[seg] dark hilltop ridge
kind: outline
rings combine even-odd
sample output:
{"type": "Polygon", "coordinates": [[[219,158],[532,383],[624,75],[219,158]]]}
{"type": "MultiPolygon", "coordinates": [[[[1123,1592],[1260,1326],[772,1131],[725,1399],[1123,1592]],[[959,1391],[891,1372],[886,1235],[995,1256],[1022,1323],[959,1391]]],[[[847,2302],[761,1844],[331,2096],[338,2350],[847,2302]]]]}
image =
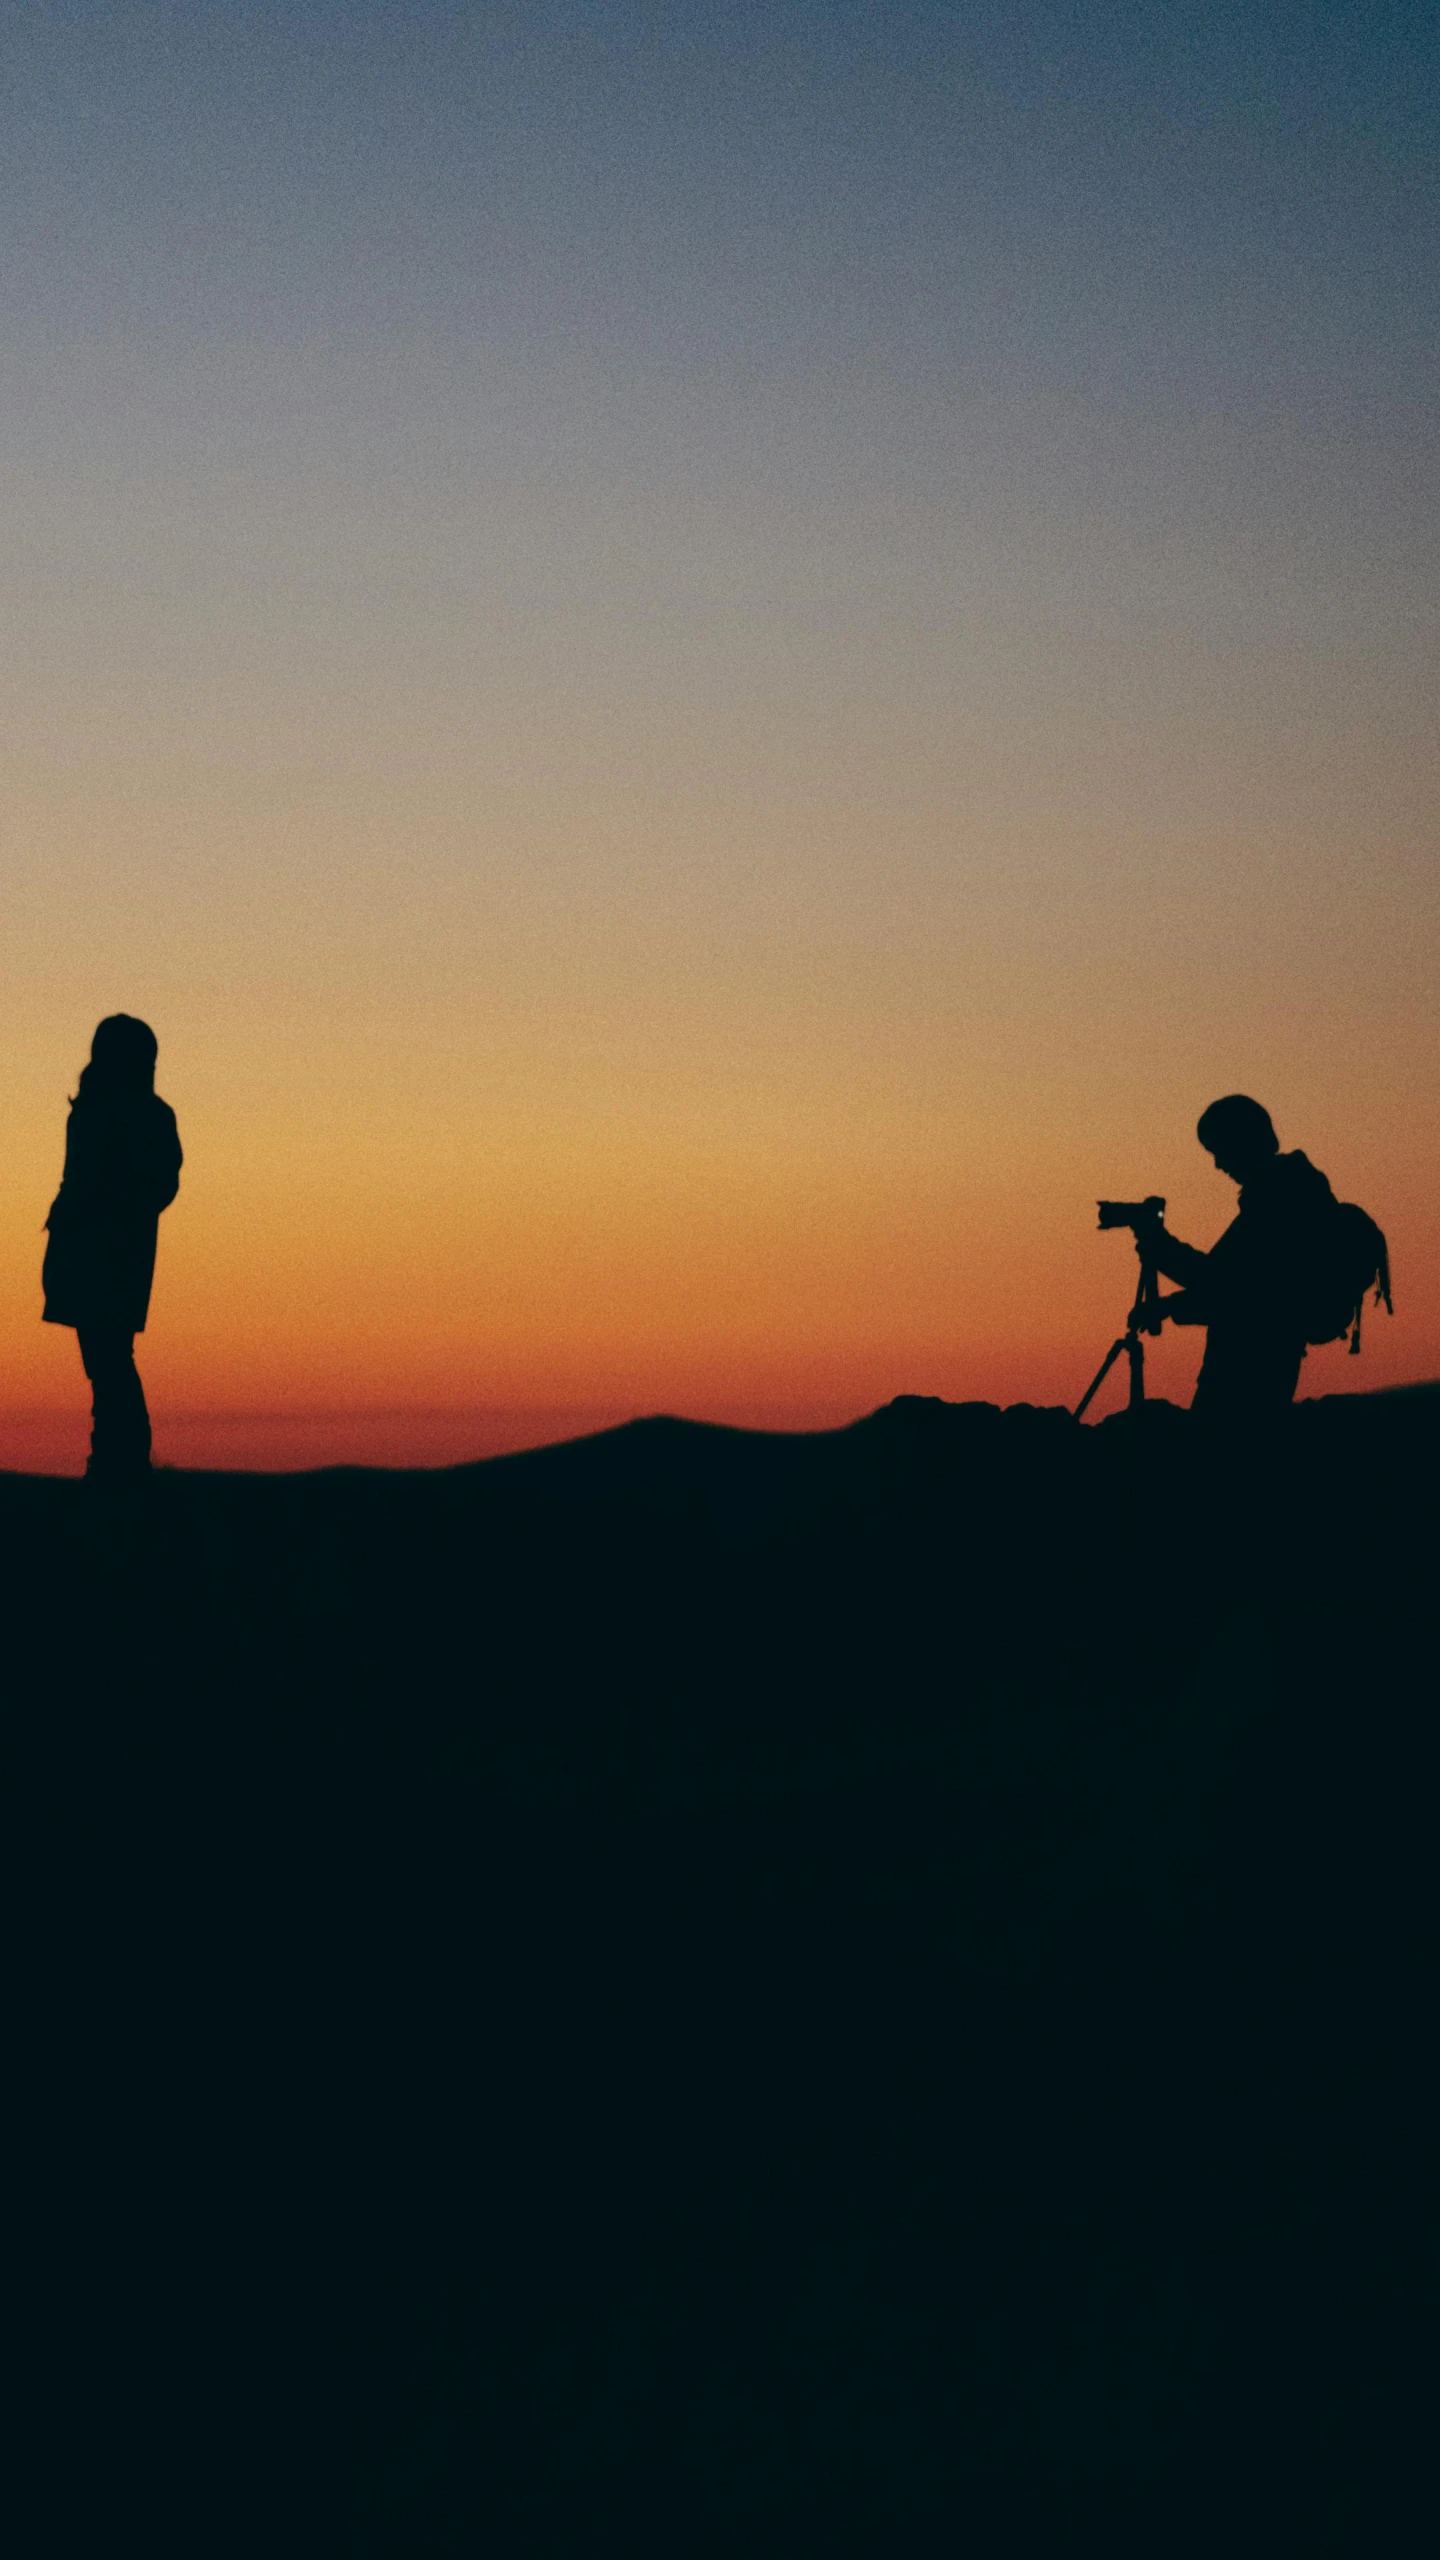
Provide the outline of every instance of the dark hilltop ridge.
{"type": "Polygon", "coordinates": [[[1431,2048],[1438,1923],[1434,1555],[1440,1388],[1304,1404],[1265,1441],[1224,1444],[1166,1405],[1083,1429],[1063,1413],[902,1400],[845,1431],[788,1439],[655,1419],[566,1447],[430,1474],[164,1475],[132,1502],[53,1480],[0,1477],[9,1635],[10,2104],[21,2455],[38,2493],[27,2549],[541,2560],[893,2560],[965,2553],[1410,2552],[1434,2533],[1440,2134],[1431,2048]]]}

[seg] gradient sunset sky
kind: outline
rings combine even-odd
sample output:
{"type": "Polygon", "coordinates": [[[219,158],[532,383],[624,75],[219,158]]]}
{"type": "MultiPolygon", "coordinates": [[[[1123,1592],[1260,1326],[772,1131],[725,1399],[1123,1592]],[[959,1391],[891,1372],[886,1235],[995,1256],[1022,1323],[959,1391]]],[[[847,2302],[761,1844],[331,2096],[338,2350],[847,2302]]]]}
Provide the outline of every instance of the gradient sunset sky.
{"type": "MultiPolygon", "coordinates": [[[[0,819],[6,991],[0,1178],[0,1464],[81,1464],[86,1401],[73,1335],[40,1325],[40,1225],[60,1172],[65,1107],[97,1018],[120,1007],[151,1021],[188,1156],[141,1352],[163,1460],[456,1456],[631,1411],[822,1423],[904,1392],[1074,1402],[1125,1314],[1134,1256],[1094,1226],[1097,1194],[1167,1193],[1178,1232],[1209,1244],[1235,1199],[1193,1137],[1203,1104],[1241,1088],[1390,1232],[1399,1312],[1370,1324],[1364,1361],[1312,1353],[1302,1393],[1440,1374],[1436,385],[1440,16],[1431,5],[637,5],[20,5],[0,33],[5,717],[0,819]]],[[[1152,1358],[1156,1390],[1188,1396],[1201,1338],[1188,1333],[1152,1358]]]]}

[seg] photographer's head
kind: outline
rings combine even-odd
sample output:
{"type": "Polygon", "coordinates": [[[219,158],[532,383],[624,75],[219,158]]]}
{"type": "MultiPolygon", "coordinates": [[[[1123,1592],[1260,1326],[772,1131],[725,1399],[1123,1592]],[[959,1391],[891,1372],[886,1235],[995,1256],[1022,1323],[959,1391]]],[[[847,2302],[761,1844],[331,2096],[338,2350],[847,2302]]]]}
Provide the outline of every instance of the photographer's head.
{"type": "Polygon", "coordinates": [[[1243,1185],[1278,1153],[1278,1139],[1268,1112],[1250,1097],[1236,1094],[1218,1099],[1203,1112],[1197,1127],[1198,1140],[1212,1155],[1218,1169],[1243,1185]]]}

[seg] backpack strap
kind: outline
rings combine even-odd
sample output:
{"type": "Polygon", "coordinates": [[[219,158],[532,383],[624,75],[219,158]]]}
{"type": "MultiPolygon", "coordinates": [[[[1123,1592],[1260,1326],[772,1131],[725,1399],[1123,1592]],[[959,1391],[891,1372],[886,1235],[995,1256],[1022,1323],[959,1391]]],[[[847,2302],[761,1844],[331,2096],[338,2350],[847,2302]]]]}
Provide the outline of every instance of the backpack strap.
{"type": "MultiPolygon", "coordinates": [[[[1371,1221],[1376,1245],[1376,1260],[1374,1302],[1377,1307],[1383,1302],[1388,1312],[1393,1315],[1393,1304],[1388,1256],[1388,1243],[1383,1233],[1371,1221]]],[[[1353,1330],[1349,1347],[1351,1355],[1358,1355],[1361,1347],[1361,1332],[1365,1293],[1362,1289],[1355,1309],[1353,1330]]]]}

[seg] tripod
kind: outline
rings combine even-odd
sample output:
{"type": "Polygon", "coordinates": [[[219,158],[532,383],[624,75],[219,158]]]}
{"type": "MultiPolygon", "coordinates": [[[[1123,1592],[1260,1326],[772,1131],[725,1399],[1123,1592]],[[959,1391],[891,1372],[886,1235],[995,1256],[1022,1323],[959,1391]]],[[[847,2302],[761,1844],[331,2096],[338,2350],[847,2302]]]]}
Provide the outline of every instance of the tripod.
{"type": "Polygon", "coordinates": [[[1129,1314],[1126,1331],[1112,1345],[1074,1414],[1080,1421],[1122,1351],[1127,1354],[1130,1368],[1129,1408],[1132,1412],[1145,1403],[1143,1335],[1159,1336],[1164,1320],[1164,1302],[1159,1289],[1159,1275],[1155,1263],[1147,1257],[1142,1243],[1139,1282],[1136,1297],[1129,1314]]]}

